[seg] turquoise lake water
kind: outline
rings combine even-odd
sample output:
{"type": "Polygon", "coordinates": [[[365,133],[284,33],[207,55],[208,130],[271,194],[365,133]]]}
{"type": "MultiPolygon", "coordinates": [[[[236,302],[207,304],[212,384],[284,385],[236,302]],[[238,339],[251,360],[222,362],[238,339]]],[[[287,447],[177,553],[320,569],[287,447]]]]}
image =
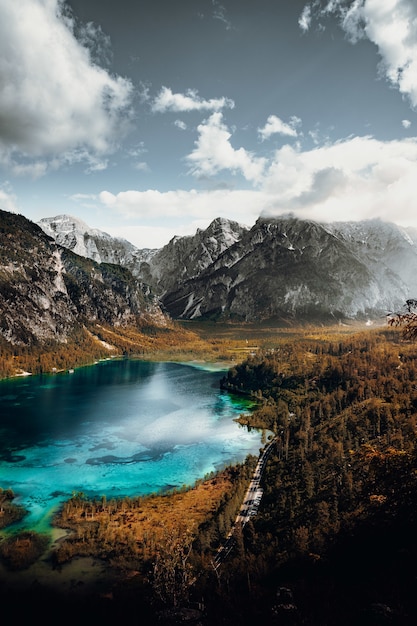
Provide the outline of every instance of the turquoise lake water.
{"type": "Polygon", "coordinates": [[[248,454],[258,454],[261,443],[261,433],[240,426],[232,419],[250,410],[250,404],[244,399],[219,391],[219,382],[222,372],[175,363],[155,363],[131,360],[112,360],[76,370],[72,373],[20,378],[0,382],[0,488],[12,488],[17,497],[15,501],[25,506],[29,512],[20,526],[40,530],[48,529],[51,516],[58,506],[75,491],[81,491],[90,496],[114,497],[144,494],[192,484],[210,472],[244,460],[248,454]]]}

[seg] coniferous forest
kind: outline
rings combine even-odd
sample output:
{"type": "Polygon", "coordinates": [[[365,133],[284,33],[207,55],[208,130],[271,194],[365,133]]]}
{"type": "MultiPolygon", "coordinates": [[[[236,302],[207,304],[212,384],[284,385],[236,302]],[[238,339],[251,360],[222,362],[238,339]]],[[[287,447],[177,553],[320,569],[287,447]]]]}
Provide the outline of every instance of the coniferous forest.
{"type": "Polygon", "coordinates": [[[256,401],[256,411],[239,419],[243,428],[262,428],[265,441],[275,441],[262,478],[263,497],[257,514],[236,535],[234,548],[218,570],[213,567],[214,555],[231,528],[256,460],[196,484],[193,489],[150,498],[90,502],[77,493],[58,515],[55,523],[72,531],[53,556],[54,568],[78,556],[97,555],[119,571],[121,581],[112,593],[112,600],[94,597],[94,611],[104,619],[124,615],[134,604],[140,611],[142,623],[178,623],[193,606],[191,623],[214,624],[362,624],[413,624],[417,614],[415,561],[417,556],[415,530],[417,519],[417,460],[416,437],[417,394],[417,343],[405,340],[401,329],[390,328],[329,336],[324,333],[303,332],[266,345],[229,370],[219,383],[228,392],[249,395],[256,401]]]}

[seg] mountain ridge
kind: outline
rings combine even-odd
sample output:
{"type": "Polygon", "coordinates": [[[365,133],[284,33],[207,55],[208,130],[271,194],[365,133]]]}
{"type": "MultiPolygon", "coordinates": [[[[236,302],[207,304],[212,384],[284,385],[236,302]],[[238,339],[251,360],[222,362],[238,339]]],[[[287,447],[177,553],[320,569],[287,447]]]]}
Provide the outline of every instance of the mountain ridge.
{"type": "MultiPolygon", "coordinates": [[[[260,217],[251,228],[225,218],[215,218],[206,229],[198,229],[194,235],[173,237],[162,249],[140,250],[125,241],[125,253],[117,256],[118,261],[151,288],[171,317],[183,319],[213,318],[226,320],[257,321],[269,319],[306,319],[329,320],[380,316],[401,306],[404,301],[417,293],[417,232],[378,219],[355,222],[322,223],[299,219],[290,213],[277,217],[260,217]]],[[[107,251],[101,258],[115,258],[112,246],[117,248],[121,241],[93,229],[94,236],[106,241],[107,251]]]]}

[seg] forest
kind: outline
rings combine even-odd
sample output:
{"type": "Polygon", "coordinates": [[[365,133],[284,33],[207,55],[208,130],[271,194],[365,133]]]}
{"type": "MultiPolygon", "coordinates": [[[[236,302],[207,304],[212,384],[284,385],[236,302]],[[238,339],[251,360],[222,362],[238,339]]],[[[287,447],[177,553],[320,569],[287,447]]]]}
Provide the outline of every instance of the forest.
{"type": "Polygon", "coordinates": [[[116,327],[97,323],[81,324],[73,329],[71,336],[64,344],[53,341],[44,341],[28,345],[12,345],[0,336],[0,379],[28,373],[35,375],[63,371],[67,369],[91,364],[100,359],[120,357],[129,357],[162,360],[186,360],[198,357],[208,359],[225,358],[224,352],[217,342],[209,342],[201,338],[195,333],[172,321],[167,321],[166,326],[157,325],[144,315],[135,327],[116,327]]]}
{"type": "Polygon", "coordinates": [[[235,364],[218,383],[231,393],[247,394],[256,400],[257,408],[251,415],[239,418],[243,428],[261,428],[276,440],[262,479],[263,496],[256,516],[235,535],[235,547],[218,570],[213,569],[213,558],[232,525],[257,459],[249,458],[246,463],[178,492],[138,499],[88,501],[82,494],[75,494],[59,514],[55,522],[71,531],[52,558],[57,569],[76,556],[89,554],[98,556],[119,569],[125,583],[114,590],[108,616],[123,615],[126,608],[140,602],[142,623],[151,623],[157,614],[159,621],[178,624],[193,606],[194,623],[206,624],[308,624],[312,626],[359,624],[414,624],[417,613],[415,562],[416,558],[417,486],[417,344],[405,339],[401,329],[386,327],[347,334],[306,330],[290,337],[282,335],[235,364]]]}

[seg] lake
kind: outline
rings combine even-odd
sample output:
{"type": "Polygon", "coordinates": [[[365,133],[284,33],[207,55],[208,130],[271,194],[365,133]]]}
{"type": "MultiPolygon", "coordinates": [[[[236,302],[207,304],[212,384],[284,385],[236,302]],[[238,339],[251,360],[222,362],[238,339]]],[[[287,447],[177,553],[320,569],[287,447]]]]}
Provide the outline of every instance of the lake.
{"type": "Polygon", "coordinates": [[[193,484],[198,479],[227,465],[243,461],[248,454],[258,454],[261,443],[261,433],[238,425],[233,418],[250,410],[252,405],[247,399],[222,392],[218,387],[222,372],[185,364],[131,360],[110,360],[67,373],[19,378],[0,382],[0,488],[12,488],[17,497],[15,502],[23,505],[30,512],[19,526],[42,531],[49,529],[52,514],[60,504],[76,491],[91,496],[115,497],[141,495],[193,484]]]}

